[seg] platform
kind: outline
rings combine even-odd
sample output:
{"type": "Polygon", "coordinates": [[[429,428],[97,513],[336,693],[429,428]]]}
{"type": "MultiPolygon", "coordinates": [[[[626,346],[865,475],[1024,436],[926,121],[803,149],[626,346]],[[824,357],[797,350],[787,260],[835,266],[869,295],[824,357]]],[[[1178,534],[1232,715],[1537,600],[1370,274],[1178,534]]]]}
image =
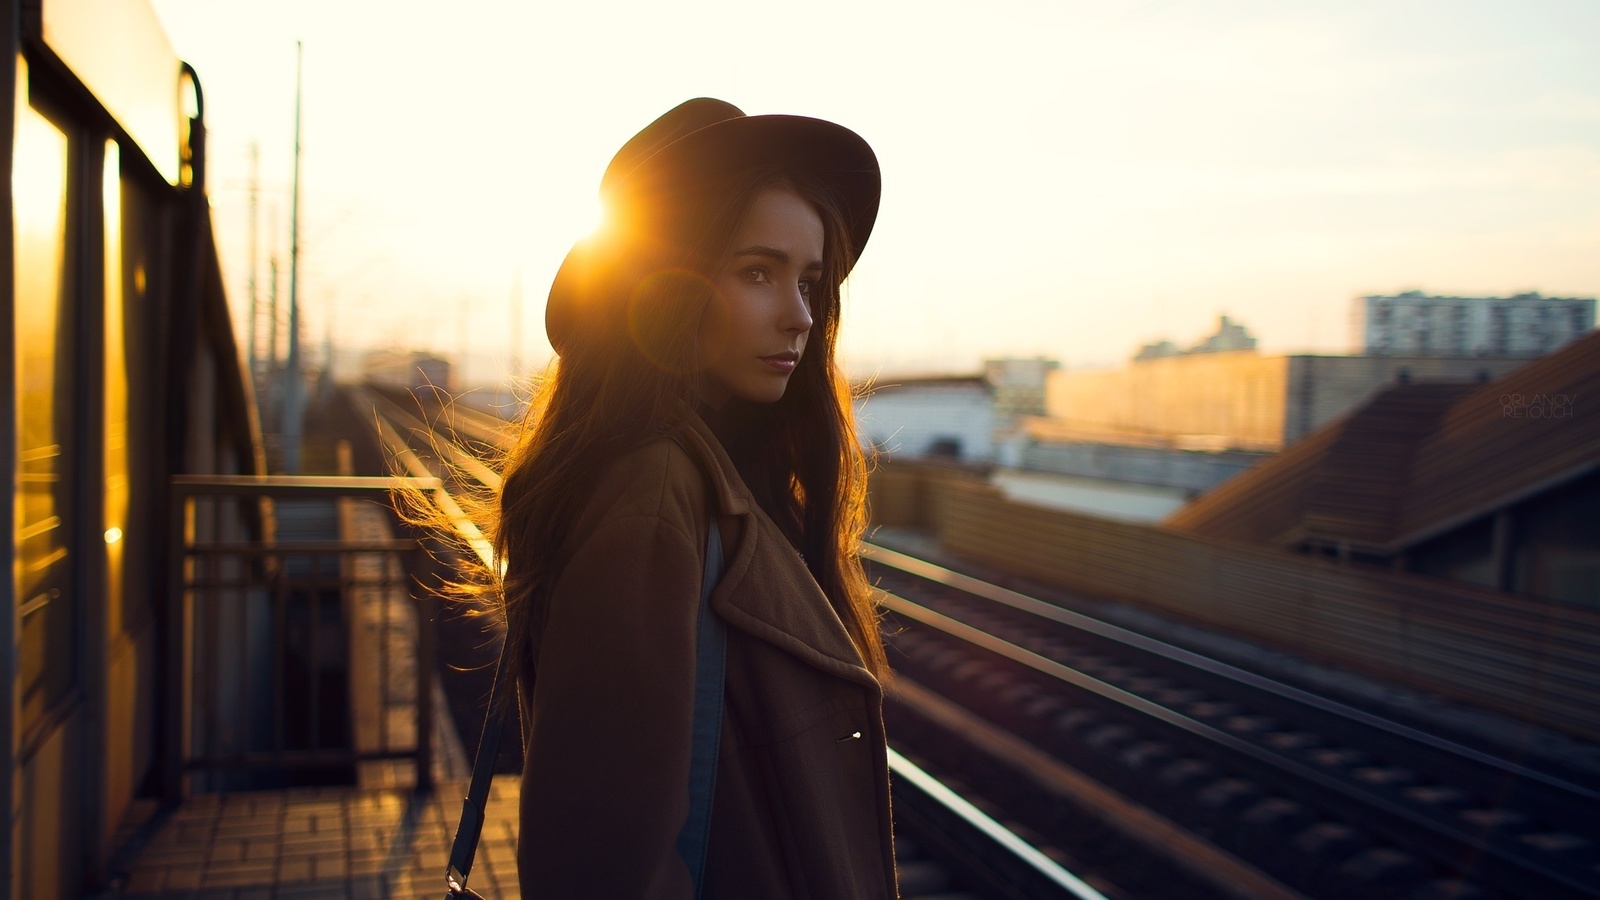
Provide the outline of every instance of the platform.
{"type": "MultiPolygon", "coordinates": [[[[419,795],[407,788],[316,788],[192,796],[156,826],[126,872],[118,897],[136,900],[267,900],[271,898],[349,898],[353,900],[444,895],[446,862],[466,790],[465,781],[443,783],[429,795],[419,795]]],[[[516,896],[515,840],[520,778],[498,775],[492,786],[486,822],[469,884],[488,896],[516,896]]]]}

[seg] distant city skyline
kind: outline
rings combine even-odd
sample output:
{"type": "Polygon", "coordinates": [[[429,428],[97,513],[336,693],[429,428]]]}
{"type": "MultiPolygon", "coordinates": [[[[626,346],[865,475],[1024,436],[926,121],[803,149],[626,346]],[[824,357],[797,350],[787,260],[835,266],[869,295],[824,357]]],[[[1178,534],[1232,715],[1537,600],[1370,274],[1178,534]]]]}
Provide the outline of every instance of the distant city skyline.
{"type": "Polygon", "coordinates": [[[819,1],[797,23],[787,10],[727,2],[587,8],[487,2],[446,10],[430,3],[287,0],[270,8],[201,0],[154,0],[178,55],[196,67],[205,90],[213,202],[226,278],[243,335],[249,244],[250,145],[260,144],[260,279],[272,248],[286,254],[295,40],[306,46],[301,285],[308,341],[424,349],[444,355],[543,361],[542,298],[561,255],[594,215],[597,180],[612,152],[641,125],[689,95],[721,96],[754,113],[800,113],[832,119],[858,130],[877,150],[885,173],[882,217],[848,291],[841,355],[851,373],[977,370],[983,357],[1049,355],[1070,368],[1117,364],[1162,337],[1188,347],[1208,335],[1220,314],[1247,325],[1266,351],[1347,352],[1358,298],[1417,289],[1440,295],[1600,295],[1600,8],[1582,0],[1427,2],[1420,0],[1120,0],[916,9],[819,1]]]}

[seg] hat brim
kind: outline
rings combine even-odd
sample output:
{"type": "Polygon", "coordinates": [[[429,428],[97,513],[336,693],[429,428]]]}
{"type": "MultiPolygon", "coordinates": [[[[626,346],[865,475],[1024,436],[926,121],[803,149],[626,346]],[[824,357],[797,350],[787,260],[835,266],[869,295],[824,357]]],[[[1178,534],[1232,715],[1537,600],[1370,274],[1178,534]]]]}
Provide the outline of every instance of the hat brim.
{"type": "MultiPolygon", "coordinates": [[[[876,156],[865,140],[848,128],[820,119],[786,115],[738,116],[701,128],[669,144],[649,156],[614,185],[608,185],[606,194],[623,198],[665,186],[692,186],[729,170],[767,164],[778,170],[806,176],[823,184],[838,202],[851,246],[851,261],[859,259],[875,224],[881,193],[881,179],[876,156]]],[[[597,247],[582,240],[568,252],[552,283],[546,308],[546,336],[559,355],[578,323],[595,279],[593,270],[597,247]]]]}

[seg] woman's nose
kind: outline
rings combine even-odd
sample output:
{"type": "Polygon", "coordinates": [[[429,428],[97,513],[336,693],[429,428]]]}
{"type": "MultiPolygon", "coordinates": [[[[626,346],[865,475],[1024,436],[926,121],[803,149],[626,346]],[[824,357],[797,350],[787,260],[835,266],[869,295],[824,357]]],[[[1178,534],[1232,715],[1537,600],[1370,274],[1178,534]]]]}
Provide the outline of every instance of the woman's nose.
{"type": "Polygon", "coordinates": [[[792,333],[800,333],[809,331],[813,323],[810,304],[810,298],[797,287],[785,303],[783,326],[785,331],[792,333]]]}

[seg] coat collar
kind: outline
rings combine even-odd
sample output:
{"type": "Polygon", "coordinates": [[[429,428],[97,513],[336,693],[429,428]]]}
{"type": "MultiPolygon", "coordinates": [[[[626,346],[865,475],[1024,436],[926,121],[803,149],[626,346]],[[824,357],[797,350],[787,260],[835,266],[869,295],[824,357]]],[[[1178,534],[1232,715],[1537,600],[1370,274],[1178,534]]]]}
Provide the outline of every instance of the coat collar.
{"type": "Polygon", "coordinates": [[[837,676],[880,690],[877,680],[866,668],[843,622],[778,526],[761,510],[719,441],[699,415],[692,415],[679,433],[680,442],[707,477],[726,548],[724,575],[712,595],[712,608],[731,625],[780,648],[805,662],[837,676]]]}

